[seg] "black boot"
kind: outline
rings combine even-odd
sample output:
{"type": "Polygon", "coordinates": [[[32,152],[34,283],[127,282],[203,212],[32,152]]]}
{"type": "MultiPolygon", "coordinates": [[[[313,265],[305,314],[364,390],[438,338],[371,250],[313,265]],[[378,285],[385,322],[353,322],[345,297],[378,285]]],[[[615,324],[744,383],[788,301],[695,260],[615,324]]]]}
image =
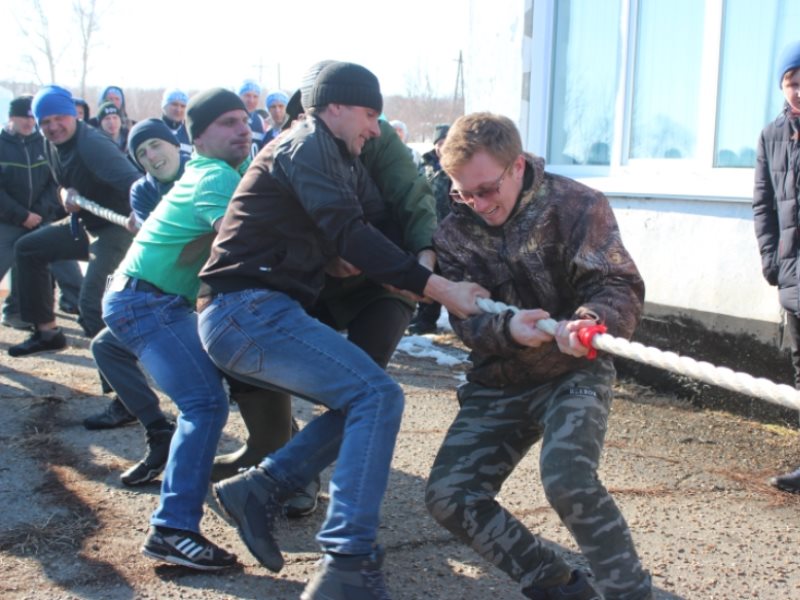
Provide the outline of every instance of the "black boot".
{"type": "Polygon", "coordinates": [[[217,456],[212,467],[211,481],[215,482],[232,477],[242,470],[259,464],[263,458],[284,445],[291,438],[291,400],[290,395],[265,389],[255,389],[247,392],[232,392],[232,398],[236,402],[248,433],[248,438],[244,445],[233,453],[217,456]]]}
{"type": "Polygon", "coordinates": [[[137,419],[127,409],[117,396],[115,397],[103,411],[97,414],[87,417],[83,422],[85,428],[90,430],[109,429],[118,427],[133,423],[137,419]]]}
{"type": "MultiPolygon", "coordinates": [[[[296,489],[284,504],[284,511],[287,517],[292,518],[299,518],[310,515],[316,510],[321,483],[319,473],[309,484],[304,487],[296,489]]],[[[296,420],[292,417],[292,437],[299,432],[299,425],[296,420]]]]}
{"type": "Polygon", "coordinates": [[[770,485],[786,492],[800,494],[800,467],[796,470],[786,474],[774,477],[769,480],[770,485]]]}
{"type": "Polygon", "coordinates": [[[146,431],[146,438],[147,450],[143,459],[138,463],[124,472],[120,478],[123,484],[130,486],[136,486],[148,483],[156,479],[163,470],[167,462],[171,440],[175,430],[175,426],[172,422],[162,419],[149,427],[146,431]]]}

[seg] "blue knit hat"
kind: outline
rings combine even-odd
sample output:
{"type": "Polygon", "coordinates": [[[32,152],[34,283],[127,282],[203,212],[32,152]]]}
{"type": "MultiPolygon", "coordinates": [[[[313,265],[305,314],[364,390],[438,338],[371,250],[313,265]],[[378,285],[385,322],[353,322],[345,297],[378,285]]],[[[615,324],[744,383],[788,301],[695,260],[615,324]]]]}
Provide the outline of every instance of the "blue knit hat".
{"type": "Polygon", "coordinates": [[[786,46],[782,52],[778,61],[778,73],[777,71],[779,88],[782,88],[782,83],[784,75],[789,71],[795,69],[800,68],[800,40],[786,46]]]}
{"type": "Polygon", "coordinates": [[[254,92],[260,96],[261,92],[261,88],[259,84],[253,80],[248,79],[243,82],[238,91],[238,95],[240,96],[248,92],[254,92]]]}
{"type": "Polygon", "coordinates": [[[54,85],[42,87],[35,95],[32,102],[32,110],[37,122],[40,123],[42,119],[55,115],[65,115],[77,117],[77,112],[72,95],[67,89],[54,85]]]}
{"type": "Polygon", "coordinates": [[[171,103],[177,101],[187,105],[188,101],[188,96],[185,92],[178,88],[166,89],[163,94],[161,103],[161,107],[164,108],[171,103]]]}
{"type": "Polygon", "coordinates": [[[108,86],[102,91],[98,101],[98,104],[108,101],[107,96],[109,92],[112,92],[119,96],[121,100],[121,106],[125,106],[125,98],[123,90],[118,86],[110,85],[112,86],[108,86]]]}
{"type": "Polygon", "coordinates": [[[164,140],[180,148],[178,140],[166,124],[160,119],[150,118],[139,122],[131,129],[128,139],[128,150],[131,157],[138,166],[142,167],[136,157],[136,152],[139,146],[147,140],[155,138],[164,140]]]}
{"type": "Polygon", "coordinates": [[[268,110],[274,103],[278,102],[287,105],[289,100],[288,95],[281,91],[277,91],[269,94],[266,99],[265,104],[268,110]]]}

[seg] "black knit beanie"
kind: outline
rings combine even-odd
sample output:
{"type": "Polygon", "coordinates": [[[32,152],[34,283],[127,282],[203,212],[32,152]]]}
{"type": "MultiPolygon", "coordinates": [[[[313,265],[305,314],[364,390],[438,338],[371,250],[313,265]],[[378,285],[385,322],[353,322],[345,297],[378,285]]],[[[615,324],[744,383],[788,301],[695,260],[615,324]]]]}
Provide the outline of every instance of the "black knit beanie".
{"type": "Polygon", "coordinates": [[[121,112],[119,108],[111,102],[103,102],[98,109],[97,120],[99,124],[104,118],[110,115],[116,115],[122,118],[121,112]]]}
{"type": "Polygon", "coordinates": [[[307,108],[324,106],[331,103],[370,108],[379,113],[382,112],[383,103],[378,80],[374,74],[364,67],[353,63],[335,62],[324,67],[319,73],[312,87],[307,108]]]}
{"type": "Polygon", "coordinates": [[[221,88],[213,88],[199,93],[192,97],[187,104],[186,119],[186,125],[192,142],[202,134],[209,125],[221,115],[231,110],[242,110],[247,112],[243,101],[235,92],[221,88]]]}
{"type": "Polygon", "coordinates": [[[131,157],[141,168],[141,165],[136,157],[136,153],[140,145],[147,140],[157,138],[165,141],[177,147],[180,147],[178,140],[166,124],[160,119],[150,118],[139,122],[131,129],[128,139],[128,150],[131,157]]]}
{"type": "Polygon", "coordinates": [[[32,103],[33,95],[24,95],[14,98],[9,105],[9,117],[33,117],[32,108],[32,103]]]}
{"type": "Polygon", "coordinates": [[[286,113],[287,117],[282,128],[283,130],[288,129],[304,110],[304,109],[301,103],[301,99],[302,91],[299,89],[294,92],[286,106],[286,113]]]}

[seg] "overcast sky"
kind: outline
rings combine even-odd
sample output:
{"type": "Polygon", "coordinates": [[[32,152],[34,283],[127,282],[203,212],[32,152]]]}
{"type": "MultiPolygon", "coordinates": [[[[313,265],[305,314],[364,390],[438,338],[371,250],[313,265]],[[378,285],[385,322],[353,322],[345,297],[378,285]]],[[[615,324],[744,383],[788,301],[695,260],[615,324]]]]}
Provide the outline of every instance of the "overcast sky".
{"type": "MultiPolygon", "coordinates": [[[[307,0],[292,2],[226,0],[218,3],[183,0],[97,0],[101,24],[92,50],[87,85],[102,87],[109,85],[146,88],[177,87],[199,89],[218,85],[234,88],[245,78],[258,79],[265,89],[296,89],[305,70],[318,60],[331,59],[358,62],[378,75],[384,94],[403,94],[430,83],[436,93],[446,96],[454,93],[459,53],[466,45],[468,1],[464,0],[408,0],[388,3],[377,0],[307,0]]],[[[0,0],[3,33],[0,37],[0,79],[39,82],[25,55],[36,55],[31,40],[23,35],[34,20],[33,0],[0,0]]],[[[79,85],[80,39],[70,0],[40,0],[48,13],[51,37],[59,56],[55,82],[75,90],[79,85]]],[[[42,83],[50,83],[46,68],[39,68],[42,83]]]]}

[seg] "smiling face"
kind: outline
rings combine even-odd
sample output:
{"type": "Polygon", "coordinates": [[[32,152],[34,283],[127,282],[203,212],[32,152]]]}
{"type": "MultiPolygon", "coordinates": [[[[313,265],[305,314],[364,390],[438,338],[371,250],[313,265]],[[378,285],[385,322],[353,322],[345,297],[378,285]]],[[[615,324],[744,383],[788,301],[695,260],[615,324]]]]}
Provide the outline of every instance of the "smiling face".
{"type": "Polygon", "coordinates": [[[165,183],[169,183],[175,180],[180,166],[180,156],[178,147],[160,138],[151,138],[141,143],[137,148],[135,155],[137,160],[145,171],[161,182],[165,183]]]}
{"type": "Polygon", "coordinates": [[[471,208],[488,226],[502,226],[508,219],[515,206],[521,190],[525,161],[521,154],[509,165],[500,163],[497,159],[484,150],[479,150],[468,161],[448,173],[452,181],[453,196],[471,208]]]}
{"type": "Polygon", "coordinates": [[[76,117],[69,115],[52,115],[42,119],[39,123],[40,129],[47,140],[57,145],[62,144],[66,142],[73,137],[77,128],[77,121],[76,117]]]}
{"type": "Polygon", "coordinates": [[[235,168],[239,166],[249,154],[251,143],[251,131],[249,125],[249,117],[246,111],[239,109],[235,109],[224,113],[218,117],[198,136],[194,140],[194,144],[198,153],[209,158],[216,158],[222,160],[235,168]]]}
{"type": "Polygon", "coordinates": [[[343,141],[351,155],[355,157],[359,156],[367,140],[380,136],[380,130],[378,122],[379,112],[371,108],[338,104],[330,104],[319,115],[328,126],[335,137],[343,141]]]}

